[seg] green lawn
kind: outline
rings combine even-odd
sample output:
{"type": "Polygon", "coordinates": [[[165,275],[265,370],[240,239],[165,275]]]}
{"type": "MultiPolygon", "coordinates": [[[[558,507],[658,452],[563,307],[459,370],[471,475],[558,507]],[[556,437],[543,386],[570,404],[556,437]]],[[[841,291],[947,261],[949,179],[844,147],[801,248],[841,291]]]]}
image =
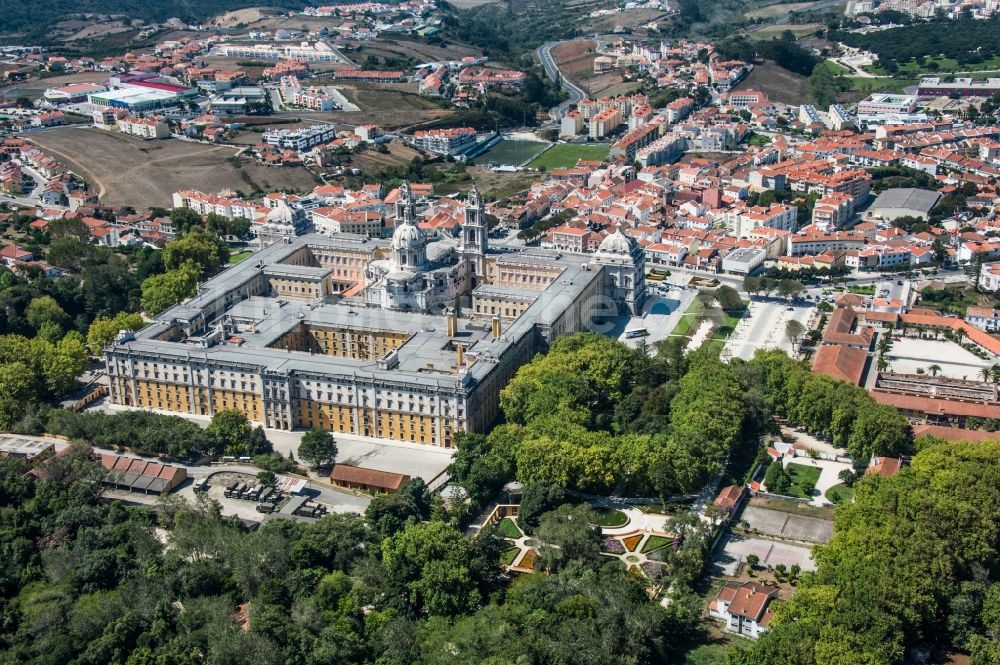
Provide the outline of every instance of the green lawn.
{"type": "Polygon", "coordinates": [[[845,77],[850,84],[850,90],[858,92],[868,93],[877,92],[889,92],[897,94],[903,94],[906,87],[917,85],[920,82],[918,78],[909,78],[899,75],[891,78],[845,77]]]}
{"type": "Polygon", "coordinates": [[[684,665],[725,665],[727,654],[734,649],[737,644],[737,638],[726,636],[713,639],[709,642],[700,645],[687,653],[684,661],[684,665]]]}
{"type": "Polygon", "coordinates": [[[595,507],[596,521],[597,526],[612,528],[623,526],[629,522],[628,518],[626,514],[619,510],[610,508],[596,509],[595,507]]]}
{"type": "Polygon", "coordinates": [[[230,259],[230,264],[235,265],[243,261],[249,257],[253,252],[250,250],[245,250],[237,253],[231,254],[230,259]]]}
{"type": "Polygon", "coordinates": [[[486,165],[492,163],[507,165],[518,166],[534,157],[544,150],[550,144],[546,142],[522,140],[502,140],[484,153],[476,157],[472,162],[477,165],[486,165]]]}
{"type": "Polygon", "coordinates": [[[498,529],[501,536],[515,540],[522,537],[523,535],[519,528],[511,517],[504,517],[498,524],[498,529]]]}
{"type": "Polygon", "coordinates": [[[808,466],[792,463],[786,467],[786,471],[791,478],[791,485],[787,495],[800,498],[810,498],[810,495],[805,493],[803,486],[808,483],[814,486],[821,474],[821,469],[817,467],[808,466]]]}
{"type": "Polygon", "coordinates": [[[853,489],[843,484],[837,484],[826,491],[826,498],[835,504],[845,503],[849,503],[853,498],[854,493],[853,489]]]}
{"type": "Polygon", "coordinates": [[[701,318],[705,309],[705,304],[701,299],[696,297],[684,314],[671,334],[677,336],[688,336],[692,334],[701,318]]]}
{"type": "Polygon", "coordinates": [[[574,167],[580,159],[602,161],[608,158],[609,148],[605,146],[593,145],[557,144],[550,149],[543,153],[528,164],[528,168],[542,168],[549,169],[574,167]]]}
{"type": "Polygon", "coordinates": [[[714,334],[712,339],[725,341],[732,333],[745,311],[745,309],[736,311],[724,311],[724,319],[718,330],[714,334]]]}
{"type": "Polygon", "coordinates": [[[851,70],[831,60],[825,60],[823,64],[832,74],[837,75],[843,75],[851,73],[851,70]]]}
{"type": "Polygon", "coordinates": [[[519,548],[514,547],[504,550],[501,555],[500,562],[503,565],[509,566],[513,564],[513,563],[520,551],[519,548]]]}
{"type": "Polygon", "coordinates": [[[643,554],[650,552],[665,546],[673,542],[671,539],[661,536],[651,535],[644,544],[641,550],[643,554]]]}

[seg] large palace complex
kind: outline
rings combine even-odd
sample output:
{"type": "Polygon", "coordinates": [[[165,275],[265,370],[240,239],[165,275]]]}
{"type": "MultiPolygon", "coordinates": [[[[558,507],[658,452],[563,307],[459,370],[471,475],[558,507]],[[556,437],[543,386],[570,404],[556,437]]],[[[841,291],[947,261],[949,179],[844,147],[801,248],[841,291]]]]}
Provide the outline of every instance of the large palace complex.
{"type": "Polygon", "coordinates": [[[124,333],[105,351],[111,399],[118,405],[207,416],[233,408],[267,427],[285,429],[318,427],[336,432],[451,447],[455,431],[485,431],[498,415],[499,392],[518,369],[555,337],[592,328],[599,318],[640,311],[645,297],[644,260],[640,247],[619,230],[606,238],[595,255],[570,254],[553,250],[490,251],[483,205],[477,192],[470,192],[459,237],[428,237],[416,224],[414,196],[405,184],[396,203],[396,229],[390,242],[352,234],[288,236],[203,284],[196,296],[163,312],[138,333],[124,333]]]}

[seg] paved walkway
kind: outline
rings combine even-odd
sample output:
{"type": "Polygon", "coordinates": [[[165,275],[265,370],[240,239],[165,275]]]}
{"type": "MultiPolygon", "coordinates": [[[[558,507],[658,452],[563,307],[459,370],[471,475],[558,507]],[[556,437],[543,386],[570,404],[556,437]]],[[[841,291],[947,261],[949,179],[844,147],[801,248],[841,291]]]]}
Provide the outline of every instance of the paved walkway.
{"type": "Polygon", "coordinates": [[[807,432],[786,426],[781,428],[782,437],[791,439],[796,443],[810,450],[826,454],[844,457],[848,455],[846,449],[837,447],[831,443],[819,439],[807,432]]]}

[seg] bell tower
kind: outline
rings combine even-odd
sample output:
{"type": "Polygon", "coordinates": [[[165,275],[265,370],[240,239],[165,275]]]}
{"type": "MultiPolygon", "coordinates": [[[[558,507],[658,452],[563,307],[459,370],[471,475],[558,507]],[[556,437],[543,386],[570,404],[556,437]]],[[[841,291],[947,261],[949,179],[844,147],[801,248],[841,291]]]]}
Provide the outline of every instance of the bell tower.
{"type": "Polygon", "coordinates": [[[404,223],[416,220],[416,202],[408,182],[404,182],[399,186],[398,196],[395,203],[395,213],[396,219],[395,223],[397,227],[404,223]]]}
{"type": "Polygon", "coordinates": [[[485,282],[486,268],[486,255],[488,247],[488,230],[484,204],[477,189],[474,184],[468,195],[464,211],[464,216],[461,228],[461,252],[464,259],[469,262],[470,272],[473,278],[473,288],[485,282]]]}

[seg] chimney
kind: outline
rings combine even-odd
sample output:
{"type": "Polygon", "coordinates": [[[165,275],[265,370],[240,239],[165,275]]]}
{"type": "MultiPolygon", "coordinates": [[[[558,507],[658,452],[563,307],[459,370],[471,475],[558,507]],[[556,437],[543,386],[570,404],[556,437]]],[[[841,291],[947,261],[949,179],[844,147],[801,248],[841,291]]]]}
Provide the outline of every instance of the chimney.
{"type": "Polygon", "coordinates": [[[492,335],[494,339],[498,339],[501,335],[501,324],[499,316],[495,315],[492,319],[492,335]]]}
{"type": "Polygon", "coordinates": [[[446,317],[446,333],[448,337],[455,337],[457,334],[457,316],[453,310],[450,310],[446,317]]]}
{"type": "Polygon", "coordinates": [[[464,366],[465,362],[464,353],[464,348],[461,344],[456,346],[457,354],[457,366],[460,370],[464,366]]]}

